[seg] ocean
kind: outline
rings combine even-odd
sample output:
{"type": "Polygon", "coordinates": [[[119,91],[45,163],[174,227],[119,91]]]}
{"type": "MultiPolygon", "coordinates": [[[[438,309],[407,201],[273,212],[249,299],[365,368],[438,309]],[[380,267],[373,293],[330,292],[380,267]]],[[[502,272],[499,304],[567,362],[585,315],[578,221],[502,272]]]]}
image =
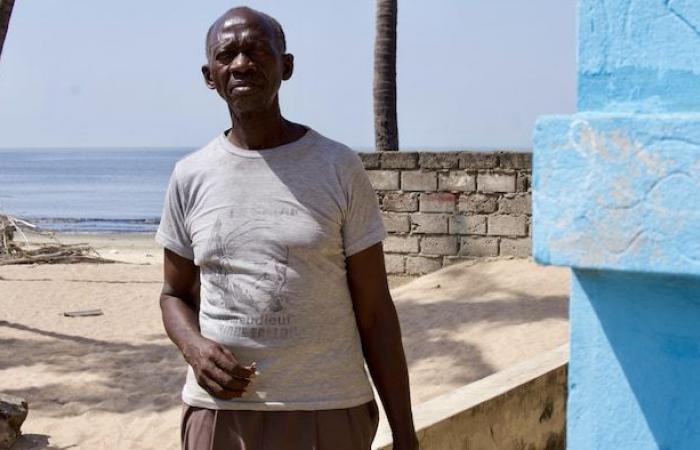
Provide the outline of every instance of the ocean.
{"type": "Polygon", "coordinates": [[[0,213],[9,214],[32,222],[47,230],[62,232],[95,233],[118,232],[154,232],[158,225],[165,192],[170,174],[177,160],[195,149],[189,148],[167,149],[44,149],[0,150],[0,213]]]}

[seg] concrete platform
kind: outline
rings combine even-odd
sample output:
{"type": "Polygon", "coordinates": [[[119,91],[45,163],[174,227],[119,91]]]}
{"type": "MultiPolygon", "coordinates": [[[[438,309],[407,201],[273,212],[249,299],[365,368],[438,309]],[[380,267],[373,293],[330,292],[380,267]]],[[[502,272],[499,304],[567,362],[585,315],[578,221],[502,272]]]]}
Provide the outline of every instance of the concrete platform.
{"type": "MultiPolygon", "coordinates": [[[[392,290],[402,327],[403,338],[409,367],[413,405],[417,412],[416,422],[431,423],[431,413],[422,410],[422,405],[438,398],[448,398],[454,392],[474,382],[559,349],[568,342],[568,297],[569,269],[540,266],[528,259],[501,260],[463,262],[422,277],[392,290]]],[[[385,442],[386,436],[390,436],[386,419],[382,416],[377,443],[385,442]]],[[[450,407],[455,408],[461,400],[456,399],[450,407]]],[[[470,388],[470,395],[477,395],[474,390],[470,388]]],[[[463,406],[475,406],[473,402],[463,406]]],[[[490,392],[481,392],[488,397],[490,392]]]]}

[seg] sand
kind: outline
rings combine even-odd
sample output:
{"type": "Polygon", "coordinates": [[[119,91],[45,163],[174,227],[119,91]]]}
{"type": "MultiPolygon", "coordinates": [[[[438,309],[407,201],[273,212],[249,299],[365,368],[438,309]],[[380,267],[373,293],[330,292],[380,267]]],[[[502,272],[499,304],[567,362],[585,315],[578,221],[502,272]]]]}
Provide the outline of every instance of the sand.
{"type": "MultiPolygon", "coordinates": [[[[180,390],[184,375],[184,362],[163,331],[157,299],[160,289],[162,251],[155,246],[150,235],[60,235],[65,243],[89,242],[107,258],[118,259],[123,263],[106,265],[0,266],[0,391],[27,398],[31,410],[15,449],[179,449],[180,390]],[[102,309],[103,316],[74,318],[63,317],[63,311],[102,309]]],[[[400,316],[411,379],[413,403],[417,404],[567,342],[567,314],[568,272],[564,269],[541,267],[527,260],[503,260],[459,264],[391,289],[400,316]]]]}

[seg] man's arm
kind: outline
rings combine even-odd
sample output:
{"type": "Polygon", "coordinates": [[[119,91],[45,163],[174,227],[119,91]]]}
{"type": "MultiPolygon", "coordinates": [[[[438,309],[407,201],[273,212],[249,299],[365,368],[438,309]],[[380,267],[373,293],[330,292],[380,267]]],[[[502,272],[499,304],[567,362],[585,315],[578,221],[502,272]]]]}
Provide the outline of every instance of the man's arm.
{"type": "Polygon", "coordinates": [[[395,450],[418,449],[418,443],[413,422],[409,388],[408,372],[401,339],[400,325],[387,283],[382,246],[380,243],[347,258],[347,274],[357,323],[362,343],[363,351],[369,370],[385,409],[392,431],[395,450]]]}
{"type": "Polygon", "coordinates": [[[193,368],[198,384],[213,396],[224,399],[240,397],[254,375],[255,368],[241,366],[229,350],[215,342],[203,337],[200,332],[198,320],[200,281],[199,280],[199,269],[193,262],[174,253],[166,248],[164,252],[164,283],[160,298],[162,317],[166,332],[170,338],[180,350],[188,364],[193,368]]]}

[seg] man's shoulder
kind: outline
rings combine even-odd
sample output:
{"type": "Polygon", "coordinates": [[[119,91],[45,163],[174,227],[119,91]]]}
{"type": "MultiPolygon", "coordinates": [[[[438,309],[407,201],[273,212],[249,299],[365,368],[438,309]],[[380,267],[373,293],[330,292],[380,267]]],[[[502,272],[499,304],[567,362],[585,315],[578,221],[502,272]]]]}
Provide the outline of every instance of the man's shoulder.
{"type": "Polygon", "coordinates": [[[317,149],[320,156],[326,158],[331,162],[335,164],[345,165],[355,163],[359,158],[358,153],[345,144],[325,136],[314,130],[311,130],[314,134],[314,145],[317,149]]]}
{"type": "Polygon", "coordinates": [[[200,173],[205,167],[218,165],[217,160],[220,156],[218,149],[218,144],[219,137],[218,136],[205,145],[189,153],[178,160],[175,165],[174,173],[181,178],[187,178],[197,173],[200,173]]]}

